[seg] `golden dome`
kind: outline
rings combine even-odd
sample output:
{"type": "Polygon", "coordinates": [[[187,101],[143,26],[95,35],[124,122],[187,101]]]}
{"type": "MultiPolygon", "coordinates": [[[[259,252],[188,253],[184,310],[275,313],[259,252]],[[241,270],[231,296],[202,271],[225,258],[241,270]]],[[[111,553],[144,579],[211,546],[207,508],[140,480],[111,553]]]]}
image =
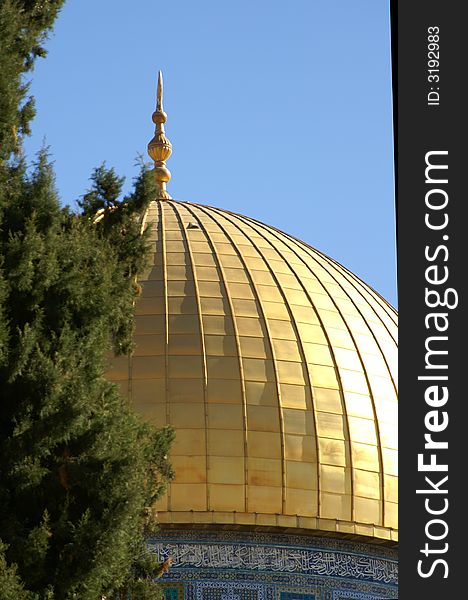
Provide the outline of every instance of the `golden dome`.
{"type": "Polygon", "coordinates": [[[135,352],[131,358],[115,358],[109,378],[119,383],[134,408],[157,426],[173,424],[177,435],[171,458],[177,476],[157,508],[160,523],[259,525],[337,532],[397,540],[397,395],[396,391],[397,339],[396,311],[368,286],[341,265],[310,246],[258,221],[219,209],[184,202],[154,200],[145,216],[154,250],[152,263],[140,282],[144,288],[136,306],[135,352]]]}

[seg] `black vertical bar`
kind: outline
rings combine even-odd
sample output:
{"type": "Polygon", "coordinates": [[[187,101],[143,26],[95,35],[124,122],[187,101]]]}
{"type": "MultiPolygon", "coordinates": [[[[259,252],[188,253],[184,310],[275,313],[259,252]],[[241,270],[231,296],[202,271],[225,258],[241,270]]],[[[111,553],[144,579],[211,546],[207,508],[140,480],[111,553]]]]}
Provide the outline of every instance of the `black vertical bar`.
{"type": "Polygon", "coordinates": [[[399,336],[400,392],[400,598],[428,600],[468,597],[466,560],[468,537],[468,505],[467,490],[468,427],[466,419],[468,360],[468,323],[466,306],[468,271],[468,196],[465,179],[467,164],[468,104],[464,96],[468,78],[467,57],[468,24],[464,17],[464,2],[424,0],[418,1],[399,0],[391,3],[395,141],[396,139],[398,273],[400,327],[399,336]]]}

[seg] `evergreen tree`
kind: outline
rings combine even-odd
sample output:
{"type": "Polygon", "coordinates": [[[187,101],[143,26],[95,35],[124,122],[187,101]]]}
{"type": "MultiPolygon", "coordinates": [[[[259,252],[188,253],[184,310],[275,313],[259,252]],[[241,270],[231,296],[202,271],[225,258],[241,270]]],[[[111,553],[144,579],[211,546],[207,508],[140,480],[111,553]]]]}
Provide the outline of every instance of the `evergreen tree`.
{"type": "Polygon", "coordinates": [[[31,171],[21,156],[21,138],[28,130],[33,113],[32,101],[27,99],[22,75],[31,68],[34,58],[44,53],[41,45],[63,2],[59,1],[0,0],[0,273],[0,538],[0,599],[48,600],[118,598],[131,591],[135,600],[159,597],[152,580],[160,568],[145,547],[145,535],[154,519],[150,509],[172,475],[167,456],[174,433],[169,427],[158,432],[140,420],[121,398],[115,386],[104,379],[109,353],[130,353],[132,345],[133,306],[139,291],[136,278],[145,263],[148,242],[140,230],[140,217],[153,195],[153,181],[144,167],[138,177],[132,194],[120,201],[122,180],[104,166],[94,171],[92,189],[82,198],[80,215],[60,206],[55,190],[53,170],[44,150],[31,171]]]}

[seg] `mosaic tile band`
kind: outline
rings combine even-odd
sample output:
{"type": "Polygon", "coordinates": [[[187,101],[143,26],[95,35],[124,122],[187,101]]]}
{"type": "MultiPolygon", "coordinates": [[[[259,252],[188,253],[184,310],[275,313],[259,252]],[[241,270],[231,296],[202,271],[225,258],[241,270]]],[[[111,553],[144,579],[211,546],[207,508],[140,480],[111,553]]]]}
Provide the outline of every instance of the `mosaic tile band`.
{"type": "Polygon", "coordinates": [[[175,560],[171,569],[163,578],[167,600],[368,600],[398,598],[397,586],[398,582],[396,553],[394,549],[369,544],[308,536],[269,534],[259,536],[232,532],[214,532],[175,531],[164,531],[158,538],[150,540],[150,546],[162,562],[170,555],[175,560]]]}

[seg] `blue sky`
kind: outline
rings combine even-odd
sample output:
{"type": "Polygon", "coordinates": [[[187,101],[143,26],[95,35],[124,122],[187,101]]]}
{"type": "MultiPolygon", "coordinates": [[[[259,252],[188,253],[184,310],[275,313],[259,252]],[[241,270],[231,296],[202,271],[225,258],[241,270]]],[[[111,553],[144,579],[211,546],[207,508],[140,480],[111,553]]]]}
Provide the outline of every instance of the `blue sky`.
{"type": "Polygon", "coordinates": [[[92,169],[104,161],[127,177],[126,190],[131,186],[137,153],[144,153],[153,133],[151,115],[154,108],[157,69],[164,70],[166,131],[173,145],[173,156],[167,161],[173,177],[167,188],[174,198],[213,205],[251,216],[281,229],[322,250],[358,274],[395,305],[395,237],[389,8],[387,0],[261,0],[255,1],[178,0],[129,2],[121,0],[68,0],[47,45],[50,55],[36,65],[31,90],[36,98],[38,112],[26,150],[31,157],[46,139],[55,162],[58,189],[63,202],[72,203],[86,191],[92,169]]]}

